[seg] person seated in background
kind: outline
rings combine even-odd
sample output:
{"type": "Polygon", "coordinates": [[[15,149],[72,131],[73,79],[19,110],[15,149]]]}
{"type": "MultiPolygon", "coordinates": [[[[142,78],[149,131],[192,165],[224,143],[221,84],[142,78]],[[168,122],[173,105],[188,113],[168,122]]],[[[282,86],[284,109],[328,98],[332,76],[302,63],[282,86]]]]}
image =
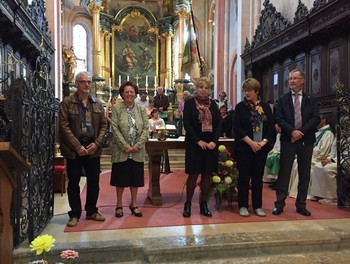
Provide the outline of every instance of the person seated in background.
{"type": "Polygon", "coordinates": [[[148,108],[149,102],[147,98],[148,95],[147,92],[144,91],[140,93],[140,96],[135,98],[135,103],[137,103],[137,104],[142,106],[146,108],[147,106],[148,108]]]}
{"type": "Polygon", "coordinates": [[[324,157],[311,168],[310,183],[311,181],[310,188],[310,195],[318,198],[320,203],[328,204],[331,203],[336,203],[337,197],[337,183],[336,179],[337,171],[337,140],[335,136],[329,155],[326,157],[324,157]]]}
{"type": "Polygon", "coordinates": [[[232,105],[230,103],[226,98],[227,95],[226,94],[224,91],[221,91],[218,96],[219,98],[215,100],[217,104],[219,109],[220,109],[221,106],[225,105],[228,113],[232,111],[233,109],[232,105]]]}
{"type": "Polygon", "coordinates": [[[220,119],[219,117],[221,124],[221,137],[232,137],[232,133],[233,127],[232,128],[233,123],[233,119],[232,118],[228,112],[226,105],[222,105],[219,109],[220,113],[220,119]]]}
{"type": "Polygon", "coordinates": [[[159,117],[159,112],[157,108],[154,108],[151,113],[151,117],[149,120],[149,128],[150,138],[157,138],[157,131],[160,129],[165,129],[165,123],[163,119],[159,117]]]}
{"type": "Polygon", "coordinates": [[[152,110],[155,109],[154,104],[154,100],[153,98],[149,98],[148,103],[150,104],[145,108],[148,119],[149,118],[153,117],[151,115],[152,110]]]}
{"type": "Polygon", "coordinates": [[[183,113],[185,101],[187,101],[190,97],[191,96],[190,92],[186,90],[187,91],[183,91],[182,98],[179,103],[178,106],[179,119],[178,126],[178,135],[183,135],[183,113]]]}
{"type": "Polygon", "coordinates": [[[263,182],[272,182],[271,188],[273,188],[274,189],[277,178],[279,172],[280,162],[280,138],[281,128],[277,125],[279,124],[275,124],[276,136],[276,140],[274,145],[272,149],[268,154],[265,166],[263,178],[263,182]]]}
{"type": "Polygon", "coordinates": [[[164,94],[164,88],[160,86],[157,89],[157,94],[154,98],[154,107],[158,109],[159,111],[159,116],[166,121],[167,121],[168,117],[168,113],[167,110],[169,106],[169,100],[168,96],[164,94]]]}
{"type": "MultiPolygon", "coordinates": [[[[323,158],[328,156],[330,152],[334,139],[334,135],[332,130],[328,122],[327,117],[321,114],[320,117],[321,120],[316,133],[316,141],[314,145],[311,163],[311,168],[318,162],[323,158]]],[[[295,198],[297,195],[298,177],[299,179],[298,170],[298,165],[296,160],[295,160],[291,171],[291,175],[289,187],[289,196],[295,198]]],[[[308,199],[314,198],[310,196],[310,187],[308,193],[308,199]]]]}

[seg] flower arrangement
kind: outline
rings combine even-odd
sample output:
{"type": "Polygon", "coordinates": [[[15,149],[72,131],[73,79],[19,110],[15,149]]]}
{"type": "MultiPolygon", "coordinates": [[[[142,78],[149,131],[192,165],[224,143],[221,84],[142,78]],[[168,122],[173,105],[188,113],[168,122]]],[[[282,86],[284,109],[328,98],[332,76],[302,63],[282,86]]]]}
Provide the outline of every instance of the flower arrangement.
{"type": "MultiPolygon", "coordinates": [[[[54,245],[55,239],[52,235],[44,234],[46,235],[41,235],[36,237],[31,243],[30,245],[31,251],[36,251],[36,255],[39,256],[37,255],[45,254],[45,252],[49,252],[54,245]]],[[[68,261],[74,260],[74,259],[79,257],[79,253],[77,251],[71,250],[63,250],[60,255],[61,260],[65,262],[68,261]]],[[[28,263],[31,264],[46,264],[49,262],[44,259],[40,260],[38,260],[30,262],[28,263]]]]}
{"type": "Polygon", "coordinates": [[[168,133],[169,131],[165,129],[159,129],[161,130],[157,130],[156,137],[157,135],[158,140],[165,140],[168,135],[168,133]]]}
{"type": "Polygon", "coordinates": [[[211,179],[211,190],[210,194],[215,192],[216,202],[216,206],[219,210],[223,197],[227,199],[229,206],[231,206],[233,199],[233,194],[237,192],[238,176],[238,171],[235,162],[231,156],[231,154],[223,144],[218,147],[219,154],[218,161],[218,173],[213,175],[211,179]]]}

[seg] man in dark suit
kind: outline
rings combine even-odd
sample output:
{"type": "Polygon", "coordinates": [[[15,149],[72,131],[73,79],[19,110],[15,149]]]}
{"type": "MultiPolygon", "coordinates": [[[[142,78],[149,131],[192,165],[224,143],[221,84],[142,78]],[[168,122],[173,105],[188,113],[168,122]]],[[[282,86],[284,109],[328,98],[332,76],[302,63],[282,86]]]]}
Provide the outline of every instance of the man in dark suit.
{"type": "Polygon", "coordinates": [[[318,103],[316,99],[302,91],[303,86],[305,82],[305,74],[299,69],[290,71],[289,80],[291,92],[284,95],[279,99],[276,111],[276,122],[281,128],[281,135],[280,139],[281,143],[280,166],[276,189],[276,196],[275,207],[272,212],[275,216],[281,214],[285,205],[285,200],[288,194],[288,189],[293,161],[297,155],[299,179],[298,192],[295,204],[297,212],[305,216],[310,216],[311,214],[306,208],[306,202],[307,194],[310,178],[310,172],[313,147],[315,140],[315,131],[320,121],[318,103]]]}

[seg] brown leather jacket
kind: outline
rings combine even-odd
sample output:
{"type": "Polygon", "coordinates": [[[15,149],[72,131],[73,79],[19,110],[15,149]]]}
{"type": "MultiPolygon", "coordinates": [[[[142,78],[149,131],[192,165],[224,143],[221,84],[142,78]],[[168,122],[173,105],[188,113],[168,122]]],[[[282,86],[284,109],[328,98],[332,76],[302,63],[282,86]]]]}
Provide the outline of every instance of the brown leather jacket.
{"type": "MultiPolygon", "coordinates": [[[[59,111],[59,124],[60,146],[61,154],[66,158],[71,159],[75,159],[77,152],[82,146],[78,139],[81,133],[81,124],[80,109],[81,103],[79,102],[77,93],[64,98],[60,104],[59,111]]],[[[107,126],[107,121],[104,112],[104,108],[99,100],[91,96],[90,99],[90,104],[92,104],[92,118],[94,133],[94,137],[93,142],[99,147],[95,154],[91,157],[99,157],[102,153],[102,149],[104,138],[106,132],[107,126]]]]}

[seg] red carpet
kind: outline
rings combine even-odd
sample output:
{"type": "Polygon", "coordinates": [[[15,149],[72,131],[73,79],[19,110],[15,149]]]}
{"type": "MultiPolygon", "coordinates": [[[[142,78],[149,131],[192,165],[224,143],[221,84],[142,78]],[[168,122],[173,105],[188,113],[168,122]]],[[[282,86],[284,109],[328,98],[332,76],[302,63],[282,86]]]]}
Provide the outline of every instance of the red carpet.
{"type": "MultiPolygon", "coordinates": [[[[139,189],[138,201],[138,205],[144,215],[141,218],[131,215],[128,207],[130,202],[130,194],[129,189],[125,189],[123,199],[124,215],[121,219],[114,216],[116,200],[115,188],[109,185],[110,175],[109,171],[102,173],[100,181],[100,195],[98,203],[99,211],[106,218],[106,222],[97,222],[89,220],[85,220],[85,215],[84,211],[79,223],[76,227],[65,228],[65,232],[123,229],[134,228],[157,227],[185,225],[194,225],[213,224],[234,223],[297,220],[312,220],[325,219],[348,218],[350,215],[348,211],[339,209],[334,205],[323,205],[317,202],[307,201],[307,207],[312,213],[312,217],[305,217],[295,212],[294,199],[288,197],[286,206],[283,213],[279,216],[272,215],[273,203],[275,199],[275,192],[269,188],[267,184],[264,184],[263,197],[263,207],[268,216],[264,217],[259,217],[253,214],[252,210],[250,207],[251,217],[243,217],[239,216],[238,211],[237,202],[233,202],[233,209],[229,208],[226,201],[224,201],[219,212],[215,207],[215,200],[213,196],[209,203],[209,208],[213,214],[213,218],[208,218],[199,214],[198,198],[199,192],[197,189],[193,198],[192,205],[192,216],[189,218],[182,217],[183,206],[185,199],[185,193],[184,184],[186,177],[183,170],[175,170],[170,174],[161,174],[160,186],[163,199],[163,206],[152,206],[146,194],[148,189],[148,172],[145,173],[145,187],[139,189]]],[[[86,186],[82,193],[82,204],[85,205],[86,186]]]]}

